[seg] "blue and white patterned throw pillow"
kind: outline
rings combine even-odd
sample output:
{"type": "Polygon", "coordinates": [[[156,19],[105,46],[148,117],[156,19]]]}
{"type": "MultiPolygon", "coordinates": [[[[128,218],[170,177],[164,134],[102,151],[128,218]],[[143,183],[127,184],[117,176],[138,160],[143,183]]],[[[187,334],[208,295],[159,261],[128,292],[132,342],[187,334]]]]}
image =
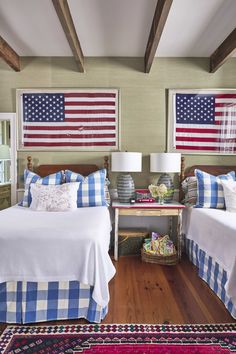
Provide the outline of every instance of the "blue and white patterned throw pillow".
{"type": "Polygon", "coordinates": [[[34,183],[45,185],[58,185],[62,184],[63,180],[63,173],[64,172],[60,171],[54,174],[49,175],[45,177],[41,177],[35,173],[31,171],[26,169],[24,172],[24,183],[25,187],[24,194],[23,198],[19,205],[25,207],[29,207],[31,203],[32,199],[32,197],[30,191],[30,186],[33,182],[34,183]]]}
{"type": "Polygon", "coordinates": [[[106,173],[106,169],[101,169],[85,177],[80,174],[67,170],[65,172],[66,183],[69,182],[81,182],[78,190],[77,197],[77,207],[87,207],[102,206],[106,206],[105,193],[104,186],[105,188],[106,173]]]}
{"type": "Polygon", "coordinates": [[[220,180],[235,180],[235,172],[233,171],[223,175],[215,176],[212,175],[197,169],[195,171],[195,175],[197,179],[197,202],[195,207],[200,208],[212,208],[221,209],[225,208],[225,204],[223,187],[220,180]]]}

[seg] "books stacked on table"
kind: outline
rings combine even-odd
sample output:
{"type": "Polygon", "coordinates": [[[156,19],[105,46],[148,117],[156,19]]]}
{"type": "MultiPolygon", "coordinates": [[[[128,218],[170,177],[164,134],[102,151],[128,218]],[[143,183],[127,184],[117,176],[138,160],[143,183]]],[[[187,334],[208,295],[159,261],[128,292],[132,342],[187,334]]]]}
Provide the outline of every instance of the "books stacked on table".
{"type": "Polygon", "coordinates": [[[150,191],[147,189],[136,189],[135,194],[135,202],[138,203],[152,203],[156,202],[155,198],[152,197],[150,191]]]}

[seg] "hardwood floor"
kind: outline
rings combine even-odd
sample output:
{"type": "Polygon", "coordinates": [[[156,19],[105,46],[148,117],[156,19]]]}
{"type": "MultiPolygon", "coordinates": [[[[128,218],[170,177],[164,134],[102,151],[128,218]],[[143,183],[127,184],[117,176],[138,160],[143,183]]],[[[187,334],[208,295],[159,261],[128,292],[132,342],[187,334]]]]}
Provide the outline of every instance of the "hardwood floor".
{"type": "Polygon", "coordinates": [[[115,264],[117,270],[117,274],[110,284],[110,294],[111,298],[108,314],[104,321],[106,323],[190,323],[209,323],[234,322],[234,320],[225,308],[222,303],[203,280],[198,277],[196,268],[184,257],[178,265],[174,266],[164,266],[148,263],[142,263],[139,257],[120,257],[119,262],[115,264]]]}
{"type": "MultiPolygon", "coordinates": [[[[163,266],[141,262],[140,257],[120,257],[118,262],[114,262],[117,272],[114,278],[110,283],[110,296],[109,311],[103,323],[193,323],[223,323],[236,322],[227,311],[222,303],[214,293],[210,289],[205,282],[200,279],[197,274],[196,268],[184,257],[178,265],[174,266],[163,266]]],[[[85,320],[74,320],[72,321],[59,321],[43,323],[41,324],[68,324],[85,323],[85,320]]],[[[0,324],[0,333],[4,330],[7,324],[0,324]]]]}

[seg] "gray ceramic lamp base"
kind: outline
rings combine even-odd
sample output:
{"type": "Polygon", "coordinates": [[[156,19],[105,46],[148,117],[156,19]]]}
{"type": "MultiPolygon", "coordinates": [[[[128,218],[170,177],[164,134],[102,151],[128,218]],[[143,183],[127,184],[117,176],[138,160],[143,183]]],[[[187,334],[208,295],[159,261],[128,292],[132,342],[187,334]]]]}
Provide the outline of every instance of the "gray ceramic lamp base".
{"type": "Polygon", "coordinates": [[[120,203],[129,203],[131,198],[134,198],[135,196],[135,189],[134,182],[130,174],[123,175],[125,174],[118,176],[117,181],[117,187],[118,199],[120,203]]]}
{"type": "Polygon", "coordinates": [[[169,193],[168,192],[168,196],[165,197],[164,200],[165,203],[171,203],[173,199],[174,191],[174,185],[171,176],[168,174],[165,173],[161,175],[158,180],[157,185],[163,184],[166,185],[167,188],[169,193]]]}

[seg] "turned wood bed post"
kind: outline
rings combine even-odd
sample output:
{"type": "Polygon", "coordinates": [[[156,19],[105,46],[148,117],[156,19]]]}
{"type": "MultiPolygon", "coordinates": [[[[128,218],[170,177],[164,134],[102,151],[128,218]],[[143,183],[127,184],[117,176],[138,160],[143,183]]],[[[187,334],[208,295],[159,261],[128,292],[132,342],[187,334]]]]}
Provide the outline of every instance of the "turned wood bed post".
{"type": "Polygon", "coordinates": [[[109,171],[109,156],[104,156],[104,165],[103,163],[105,170],[106,168],[107,173],[107,177],[108,179],[109,171]]]}
{"type": "Polygon", "coordinates": [[[32,157],[31,156],[27,156],[27,169],[31,171],[33,171],[32,157]]]}
{"type": "Polygon", "coordinates": [[[185,157],[182,156],[181,159],[181,165],[180,180],[180,185],[184,179],[185,165],[185,157]]]}
{"type": "Polygon", "coordinates": [[[180,203],[183,198],[183,196],[182,183],[185,177],[185,157],[182,156],[181,159],[181,169],[179,179],[179,201],[180,203]]]}

